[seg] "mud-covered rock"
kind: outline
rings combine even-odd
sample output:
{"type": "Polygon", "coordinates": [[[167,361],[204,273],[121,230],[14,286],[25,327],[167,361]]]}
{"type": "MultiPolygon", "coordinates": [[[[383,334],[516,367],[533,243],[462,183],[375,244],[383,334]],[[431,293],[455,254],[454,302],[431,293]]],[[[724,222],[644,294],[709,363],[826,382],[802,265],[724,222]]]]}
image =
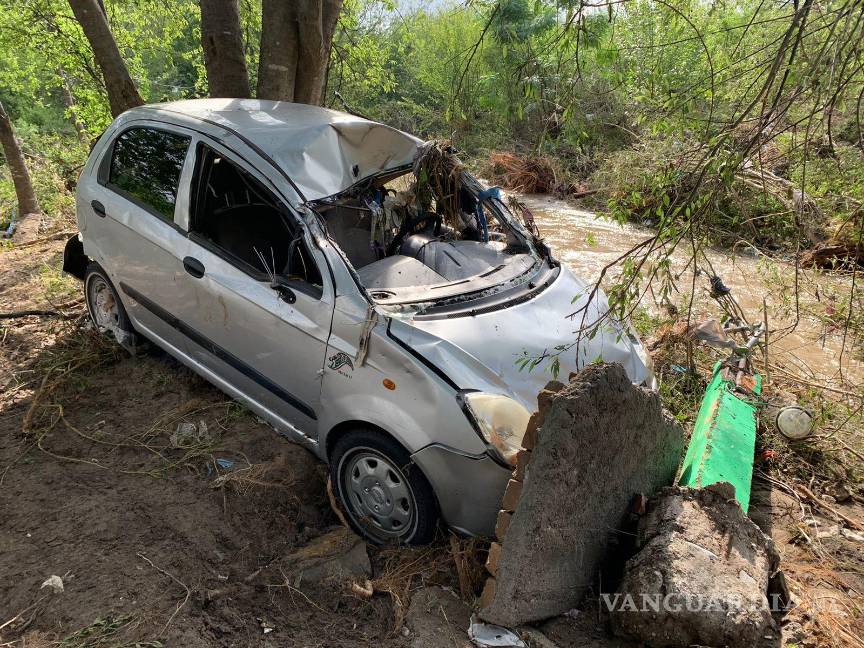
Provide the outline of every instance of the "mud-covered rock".
{"type": "Polygon", "coordinates": [[[595,581],[611,540],[625,528],[630,504],[637,493],[651,494],[673,482],[684,444],[684,432],[662,408],[657,393],[633,385],[619,364],[596,364],[583,369],[566,387],[542,391],[538,411],[546,412],[527,466],[520,496],[506,530],[496,568],[496,579],[488,581],[482,599],[481,619],[508,627],[565,613],[578,605],[595,581]]]}
{"type": "Polygon", "coordinates": [[[410,632],[412,648],[439,648],[470,647],[472,643],[468,640],[467,631],[472,609],[452,592],[443,588],[435,586],[422,588],[414,593],[405,619],[410,632]]]}
{"type": "Polygon", "coordinates": [[[639,526],[639,552],[627,562],[617,597],[610,599],[612,625],[618,635],[638,639],[654,647],[683,647],[694,645],[749,647],[762,643],[766,636],[776,635],[767,593],[770,579],[779,566],[779,557],[771,540],[744,514],[734,496],[734,490],[727,484],[716,484],[703,489],[668,488],[650,500],[647,511],[639,526]]]}
{"type": "Polygon", "coordinates": [[[371,567],[364,541],[345,527],[339,527],[314,539],[306,545],[286,556],[283,562],[283,571],[291,577],[294,583],[311,583],[316,584],[328,582],[348,581],[368,578],[371,573],[371,567]]]}

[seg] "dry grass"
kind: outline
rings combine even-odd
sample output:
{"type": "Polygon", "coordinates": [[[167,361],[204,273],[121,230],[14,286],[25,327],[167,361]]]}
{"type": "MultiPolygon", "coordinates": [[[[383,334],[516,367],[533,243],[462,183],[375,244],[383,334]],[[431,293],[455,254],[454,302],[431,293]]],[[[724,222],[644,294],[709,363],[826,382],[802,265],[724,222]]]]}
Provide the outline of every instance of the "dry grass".
{"type": "Polygon", "coordinates": [[[220,475],[213,480],[211,488],[225,488],[230,489],[242,496],[247,496],[259,489],[277,489],[290,490],[291,486],[298,480],[288,467],[284,457],[279,456],[274,461],[252,464],[220,475]]]}
{"type": "Polygon", "coordinates": [[[417,548],[395,548],[382,551],[383,563],[378,576],[370,582],[375,592],[387,593],[391,598],[393,606],[393,633],[397,632],[402,627],[412,591],[436,582],[459,582],[463,600],[471,605],[484,579],[480,547],[483,543],[475,539],[460,539],[453,536],[447,543],[438,542],[429,546],[417,548]]]}
{"type": "Polygon", "coordinates": [[[492,152],[481,172],[491,183],[522,193],[532,194],[537,193],[569,193],[567,184],[562,181],[563,174],[557,163],[550,158],[544,156],[530,155],[520,155],[508,152],[492,152]]]}

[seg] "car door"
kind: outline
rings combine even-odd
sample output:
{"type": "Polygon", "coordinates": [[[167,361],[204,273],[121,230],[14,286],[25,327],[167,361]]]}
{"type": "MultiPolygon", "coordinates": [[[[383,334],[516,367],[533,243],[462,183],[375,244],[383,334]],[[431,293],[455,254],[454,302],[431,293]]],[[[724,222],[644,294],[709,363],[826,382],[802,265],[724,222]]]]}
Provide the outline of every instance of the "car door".
{"type": "Polygon", "coordinates": [[[182,293],[192,295],[186,304],[177,306],[176,315],[186,328],[191,356],[224,381],[239,388],[253,403],[267,410],[282,426],[313,439],[317,437],[322,370],[333,310],[333,291],[322,254],[314,249],[299,221],[278,197],[266,178],[218,143],[206,139],[196,143],[194,171],[190,180],[189,232],[180,259],[185,271],[181,279],[182,293]],[[298,262],[290,277],[284,275],[288,248],[298,262]],[[249,249],[250,241],[257,244],[258,256],[249,249]],[[278,291],[271,286],[276,278],[281,285],[278,291]]]}
{"type": "Polygon", "coordinates": [[[174,222],[182,198],[183,174],[191,175],[191,164],[187,169],[186,162],[193,134],[179,127],[146,120],[125,125],[116,132],[96,164],[95,175],[86,179],[79,190],[79,209],[85,212],[85,249],[107,272],[118,290],[135,328],[160,344],[181,352],[185,351],[185,337],[160,314],[191,298],[177,282],[177,249],[185,243],[185,233],[174,222]]]}

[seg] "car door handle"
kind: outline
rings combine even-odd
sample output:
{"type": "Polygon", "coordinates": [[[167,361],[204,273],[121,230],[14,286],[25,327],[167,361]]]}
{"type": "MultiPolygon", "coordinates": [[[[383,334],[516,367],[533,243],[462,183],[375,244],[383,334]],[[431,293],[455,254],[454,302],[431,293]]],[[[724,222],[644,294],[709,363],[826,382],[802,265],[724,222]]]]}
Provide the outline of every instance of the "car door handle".
{"type": "Polygon", "coordinates": [[[96,200],[91,201],[91,206],[94,212],[99,216],[104,218],[106,215],[106,211],[104,205],[100,202],[96,200]]]}
{"type": "Polygon", "coordinates": [[[200,278],[204,276],[205,268],[201,262],[193,257],[188,256],[183,259],[183,265],[186,271],[195,278],[200,278]]]}

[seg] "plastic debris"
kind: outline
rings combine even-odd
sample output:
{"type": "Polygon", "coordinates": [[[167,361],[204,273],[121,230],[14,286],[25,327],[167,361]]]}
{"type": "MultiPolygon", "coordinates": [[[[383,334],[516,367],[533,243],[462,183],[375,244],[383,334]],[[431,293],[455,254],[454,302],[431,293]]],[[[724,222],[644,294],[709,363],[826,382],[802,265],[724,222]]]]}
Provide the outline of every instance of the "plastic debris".
{"type": "Polygon", "coordinates": [[[64,592],[64,584],[62,578],[56,575],[52,575],[41,584],[40,590],[46,587],[50,587],[54,592],[59,594],[64,592]]]}
{"type": "Polygon", "coordinates": [[[734,350],[737,345],[735,341],[729,337],[717,320],[713,319],[703,321],[694,323],[687,327],[686,334],[690,339],[702,341],[713,347],[717,348],[734,350]]]}
{"type": "Polygon", "coordinates": [[[197,424],[192,422],[179,422],[177,428],[171,435],[169,440],[173,448],[188,448],[196,445],[209,443],[211,440],[206,422],[202,420],[197,424]]]}
{"type": "Polygon", "coordinates": [[[472,642],[480,648],[503,648],[507,647],[518,648],[526,648],[525,642],[514,632],[503,627],[492,624],[485,623],[479,620],[476,615],[472,615],[468,630],[468,635],[472,642]]]}
{"type": "MultiPolygon", "coordinates": [[[[217,458],[215,461],[215,467],[218,473],[218,469],[229,471],[233,469],[235,465],[235,461],[225,458],[217,458]]],[[[212,475],[214,471],[214,465],[212,462],[208,461],[205,465],[206,472],[208,476],[212,475]]]]}

